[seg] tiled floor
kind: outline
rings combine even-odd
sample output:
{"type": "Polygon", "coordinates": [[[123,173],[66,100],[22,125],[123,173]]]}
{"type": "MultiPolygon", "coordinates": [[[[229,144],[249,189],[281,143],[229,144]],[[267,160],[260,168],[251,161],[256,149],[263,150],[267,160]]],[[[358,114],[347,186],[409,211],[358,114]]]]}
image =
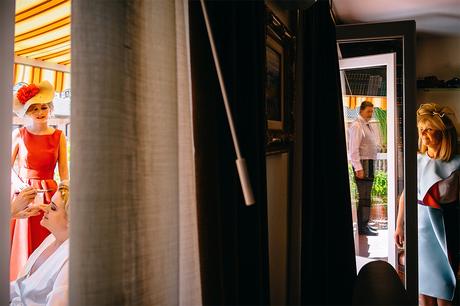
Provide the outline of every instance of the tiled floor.
{"type": "Polygon", "coordinates": [[[356,255],[368,258],[386,260],[388,256],[388,230],[378,230],[378,236],[372,236],[358,235],[357,231],[355,231],[355,249],[356,255]]]}
{"type": "Polygon", "coordinates": [[[352,216],[354,233],[355,247],[355,253],[357,257],[357,271],[365,264],[370,261],[375,260],[388,260],[388,239],[387,220],[379,216],[380,218],[371,215],[372,225],[378,228],[378,236],[367,236],[358,234],[357,223],[356,207],[352,204],[352,216]]]}
{"type": "Polygon", "coordinates": [[[357,272],[367,263],[373,260],[381,260],[388,261],[388,229],[381,229],[376,232],[378,232],[378,236],[367,236],[358,234],[357,230],[354,231],[355,246],[356,262],[357,268],[357,272]]]}

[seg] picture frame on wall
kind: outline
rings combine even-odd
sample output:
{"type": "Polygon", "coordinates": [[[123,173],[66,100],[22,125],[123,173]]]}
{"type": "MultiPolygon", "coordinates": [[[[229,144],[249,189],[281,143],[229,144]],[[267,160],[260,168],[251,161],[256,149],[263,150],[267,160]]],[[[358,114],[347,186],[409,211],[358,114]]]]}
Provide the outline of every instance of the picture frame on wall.
{"type": "Polygon", "coordinates": [[[268,129],[283,130],[284,112],[284,79],[283,75],[284,69],[283,62],[284,60],[283,47],[272,37],[268,35],[266,43],[266,84],[265,91],[266,95],[265,99],[266,105],[266,114],[268,129]]]}
{"type": "Polygon", "coordinates": [[[273,12],[266,6],[266,27],[265,50],[265,104],[266,126],[266,143],[267,151],[271,151],[286,148],[293,142],[293,116],[292,112],[294,97],[294,64],[295,38],[289,30],[273,12]]]}

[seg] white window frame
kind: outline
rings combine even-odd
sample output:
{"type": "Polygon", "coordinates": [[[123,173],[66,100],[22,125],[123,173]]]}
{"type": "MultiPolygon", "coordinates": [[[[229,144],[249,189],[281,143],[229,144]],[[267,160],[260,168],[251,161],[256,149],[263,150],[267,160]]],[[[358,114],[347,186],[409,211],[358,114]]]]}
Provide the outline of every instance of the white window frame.
{"type": "MultiPolygon", "coordinates": [[[[387,169],[388,179],[388,201],[387,205],[388,225],[388,261],[397,271],[397,256],[395,244],[393,238],[396,222],[396,206],[398,202],[398,196],[396,192],[396,181],[397,167],[396,158],[397,154],[396,139],[398,132],[397,119],[395,115],[396,103],[396,53],[381,54],[357,57],[347,58],[339,60],[342,82],[342,88],[345,83],[343,79],[343,70],[368,68],[385,66],[386,70],[386,76],[387,90],[386,94],[387,100],[387,161],[388,165],[387,169]]],[[[366,263],[357,256],[356,260],[357,266],[357,272],[359,272],[360,268],[366,263]]],[[[343,87],[342,92],[345,92],[343,87]]]]}

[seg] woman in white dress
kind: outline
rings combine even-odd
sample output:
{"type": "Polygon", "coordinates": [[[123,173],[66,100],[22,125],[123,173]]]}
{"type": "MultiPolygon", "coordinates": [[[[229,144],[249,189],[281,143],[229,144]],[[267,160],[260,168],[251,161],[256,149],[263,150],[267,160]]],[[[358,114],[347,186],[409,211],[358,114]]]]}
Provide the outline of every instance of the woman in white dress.
{"type": "Polygon", "coordinates": [[[52,232],[31,255],[27,261],[25,267],[16,280],[10,283],[10,305],[45,306],[55,306],[68,305],[68,261],[69,251],[68,228],[69,187],[67,183],[62,182],[58,187],[58,191],[53,196],[49,205],[46,205],[42,208],[45,212],[40,224],[52,232]]]}

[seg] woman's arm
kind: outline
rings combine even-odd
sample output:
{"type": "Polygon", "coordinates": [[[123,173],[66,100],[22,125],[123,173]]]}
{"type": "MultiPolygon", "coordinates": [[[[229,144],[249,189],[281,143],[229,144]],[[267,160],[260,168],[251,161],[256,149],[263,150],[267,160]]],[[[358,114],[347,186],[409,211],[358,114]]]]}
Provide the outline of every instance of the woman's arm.
{"type": "Polygon", "coordinates": [[[15,129],[12,133],[12,142],[11,161],[11,165],[12,169],[11,176],[11,180],[13,189],[13,193],[15,191],[19,191],[24,188],[25,188],[27,184],[25,184],[14,170],[14,165],[16,161],[18,155],[19,149],[19,141],[21,136],[20,135],[19,129],[15,129]]]}
{"type": "Polygon", "coordinates": [[[67,146],[66,139],[64,133],[61,133],[59,149],[58,165],[59,169],[59,173],[60,179],[61,181],[70,179],[69,178],[69,174],[67,156],[67,146]]]}
{"type": "Polygon", "coordinates": [[[19,147],[19,143],[18,141],[20,136],[19,129],[15,129],[12,133],[12,149],[11,162],[11,166],[13,166],[16,160],[18,153],[19,147]]]}
{"type": "Polygon", "coordinates": [[[394,235],[395,242],[398,247],[402,248],[404,244],[404,207],[405,203],[404,198],[404,191],[400,196],[399,200],[398,217],[397,215],[396,229],[394,235]]]}

